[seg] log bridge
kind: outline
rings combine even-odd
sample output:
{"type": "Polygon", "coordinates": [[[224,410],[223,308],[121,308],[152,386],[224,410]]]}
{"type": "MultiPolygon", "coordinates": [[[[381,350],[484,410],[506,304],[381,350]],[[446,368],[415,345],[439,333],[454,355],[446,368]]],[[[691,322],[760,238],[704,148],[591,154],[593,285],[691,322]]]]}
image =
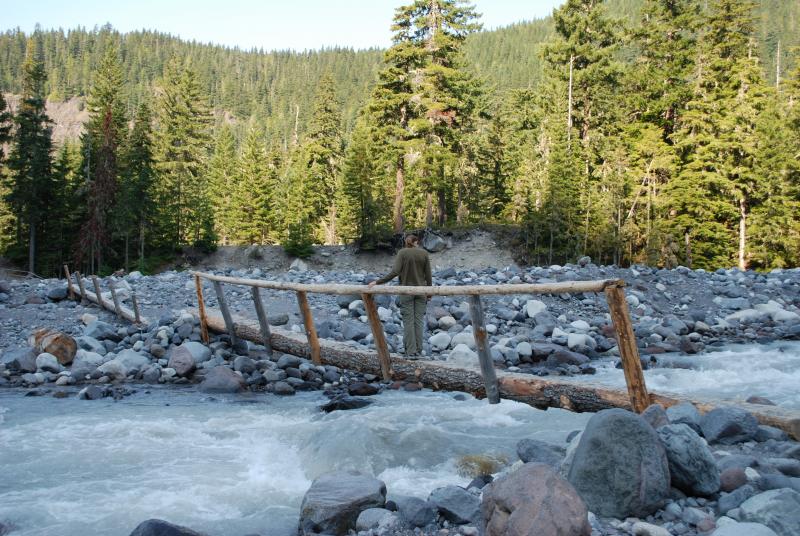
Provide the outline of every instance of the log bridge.
{"type": "MultiPolygon", "coordinates": [[[[380,374],[385,381],[398,380],[414,381],[437,390],[465,391],[479,397],[486,397],[490,403],[498,403],[501,397],[526,403],[541,409],[553,407],[582,412],[620,407],[640,413],[651,404],[658,403],[665,407],[688,401],[694,404],[703,413],[726,404],[716,400],[692,400],[648,392],[624,292],[625,282],[620,280],[577,281],[543,284],[522,284],[455,286],[373,286],[334,284],[305,284],[237,278],[192,271],[199,307],[192,312],[200,318],[202,341],[209,343],[209,330],[228,334],[234,347],[244,339],[263,344],[269,354],[274,350],[308,358],[317,365],[325,363],[360,372],[380,374]],[[585,293],[602,292],[606,295],[625,376],[627,391],[571,381],[567,378],[547,378],[495,369],[489,349],[481,296],[490,295],[585,293]],[[459,367],[447,362],[428,360],[412,360],[390,353],[373,296],[378,294],[428,296],[468,296],[473,329],[480,368],[459,367]],[[360,296],[364,304],[376,347],[375,351],[335,341],[319,340],[306,294],[310,293],[360,296]],[[295,292],[306,335],[269,326],[260,293],[260,288],[295,292]],[[231,314],[222,284],[250,287],[258,323],[231,314]],[[212,313],[205,307],[202,279],[212,282],[221,314],[212,313]]],[[[761,423],[782,429],[796,439],[800,439],[800,412],[777,407],[735,402],[741,407],[753,413],[761,423]]]]}
{"type": "Polygon", "coordinates": [[[107,284],[112,298],[111,302],[102,297],[101,282],[97,276],[92,275],[90,279],[94,288],[94,292],[88,291],[85,287],[84,279],[80,272],[70,273],[68,265],[63,265],[69,299],[79,300],[83,303],[93,303],[98,305],[101,309],[105,309],[115,314],[120,318],[141,326],[147,326],[148,320],[141,316],[136,293],[131,294],[132,309],[123,306],[112,281],[107,284]]]}

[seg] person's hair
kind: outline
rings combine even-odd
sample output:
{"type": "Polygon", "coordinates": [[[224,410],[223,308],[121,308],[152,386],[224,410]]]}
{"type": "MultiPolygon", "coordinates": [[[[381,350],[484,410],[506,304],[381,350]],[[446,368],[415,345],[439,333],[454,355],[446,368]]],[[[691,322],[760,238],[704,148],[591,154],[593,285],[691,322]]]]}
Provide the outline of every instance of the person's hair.
{"type": "Polygon", "coordinates": [[[404,243],[405,247],[410,248],[410,247],[414,247],[419,243],[419,239],[416,235],[412,234],[410,234],[405,236],[404,243]]]}

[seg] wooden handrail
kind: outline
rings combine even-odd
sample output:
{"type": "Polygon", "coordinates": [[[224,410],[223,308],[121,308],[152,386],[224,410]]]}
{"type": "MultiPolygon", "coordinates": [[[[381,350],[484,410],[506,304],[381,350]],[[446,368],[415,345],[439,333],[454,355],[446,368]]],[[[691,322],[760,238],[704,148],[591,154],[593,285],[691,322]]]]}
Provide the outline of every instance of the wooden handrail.
{"type": "Polygon", "coordinates": [[[308,284],[248,279],[223,276],[201,272],[190,273],[210,281],[270,289],[340,295],[358,295],[367,294],[386,295],[451,296],[533,294],[547,294],[601,292],[610,287],[625,287],[625,281],[618,279],[583,281],[573,281],[538,284],[471,285],[453,286],[388,286],[378,285],[371,287],[364,285],[340,284],[308,284]]]}
{"type": "MultiPolygon", "coordinates": [[[[320,345],[306,296],[308,292],[327,294],[360,296],[364,303],[374,339],[384,379],[389,380],[392,374],[388,348],[372,295],[457,296],[468,296],[476,346],[489,403],[499,403],[499,392],[492,357],[488,348],[481,295],[546,294],[601,292],[606,294],[625,374],[631,405],[636,412],[642,413],[651,402],[645,384],[640,358],[624,294],[625,281],[618,279],[583,281],[573,281],[539,284],[471,285],[457,286],[375,286],[344,284],[309,284],[237,278],[192,271],[198,290],[200,277],[213,282],[228,333],[235,341],[237,329],[225,304],[221,283],[296,292],[299,308],[303,321],[313,363],[321,364],[320,345]]],[[[202,330],[207,331],[207,321],[202,292],[197,290],[202,330]]],[[[262,326],[262,335],[265,341],[269,337],[267,329],[262,326]]],[[[259,300],[258,295],[253,293],[254,300],[259,300]]]]}

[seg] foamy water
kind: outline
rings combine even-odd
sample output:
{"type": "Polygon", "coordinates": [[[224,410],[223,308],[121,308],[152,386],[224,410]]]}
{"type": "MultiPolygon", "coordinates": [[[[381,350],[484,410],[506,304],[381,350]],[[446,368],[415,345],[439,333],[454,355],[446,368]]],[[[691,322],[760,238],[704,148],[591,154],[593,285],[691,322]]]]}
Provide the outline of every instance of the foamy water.
{"type": "Polygon", "coordinates": [[[515,442],[524,437],[533,437],[561,445],[570,431],[583,428],[589,416],[555,410],[541,411],[507,400],[496,406],[470,397],[462,402],[445,393],[388,393],[375,397],[376,404],[359,410],[323,414],[315,408],[324,400],[318,393],[285,398],[264,395],[216,401],[190,391],[159,391],[140,393],[119,402],[23,397],[20,391],[0,391],[0,521],[15,525],[18,536],[127,535],[141,520],[156,517],[216,535],[242,535],[253,532],[271,535],[295,534],[299,505],[313,478],[332,469],[357,469],[385,480],[390,494],[408,494],[424,497],[437,486],[468,481],[456,473],[456,460],[464,454],[497,454],[515,460],[515,442]]]}
{"type": "MultiPolygon", "coordinates": [[[[692,356],[658,355],[659,365],[644,372],[648,390],[655,392],[734,401],[742,401],[751,396],[763,396],[784,407],[800,409],[800,342],[791,341],[761,345],[736,345],[717,351],[692,356]]],[[[622,370],[615,369],[611,360],[599,365],[597,375],[581,378],[585,381],[623,388],[625,384],[622,370]]]]}

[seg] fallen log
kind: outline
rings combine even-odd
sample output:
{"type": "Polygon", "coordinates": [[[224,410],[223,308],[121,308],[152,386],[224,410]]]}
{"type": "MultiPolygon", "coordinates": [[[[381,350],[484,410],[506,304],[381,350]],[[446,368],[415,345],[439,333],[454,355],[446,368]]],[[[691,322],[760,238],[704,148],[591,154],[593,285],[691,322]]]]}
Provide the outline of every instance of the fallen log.
{"type": "Polygon", "coordinates": [[[133,311],[123,306],[117,301],[116,304],[107,300],[102,297],[99,287],[99,281],[94,277],[96,292],[87,291],[79,273],[78,275],[79,287],[76,289],[73,281],[67,280],[68,290],[78,295],[83,300],[96,304],[102,308],[107,310],[132,323],[138,324],[147,325],[148,321],[133,311]]]}
{"type": "MultiPolygon", "coordinates": [[[[583,382],[571,381],[567,378],[546,378],[525,374],[496,370],[500,397],[521,402],[540,409],[559,408],[577,412],[593,412],[613,408],[633,410],[627,391],[583,382]]],[[[435,390],[462,391],[483,399],[486,395],[485,385],[478,366],[473,369],[456,366],[443,361],[409,360],[397,354],[391,354],[391,366],[394,379],[416,381],[435,390]]],[[[771,406],[765,406],[736,401],[702,400],[691,400],[677,396],[649,393],[650,402],[667,407],[686,401],[693,403],[701,413],[726,405],[735,405],[753,413],[761,424],[772,426],[783,430],[796,439],[800,439],[800,411],[771,406]]],[[[321,363],[380,376],[381,368],[377,352],[363,347],[330,340],[320,340],[321,363]]],[[[311,359],[311,349],[304,335],[273,327],[271,331],[271,341],[273,350],[311,359]]],[[[262,341],[260,327],[251,320],[235,316],[233,322],[238,337],[258,343],[262,341]]],[[[206,309],[207,328],[218,333],[226,333],[225,322],[221,316],[206,309]]],[[[194,308],[191,313],[198,317],[199,312],[194,308]]]]}

